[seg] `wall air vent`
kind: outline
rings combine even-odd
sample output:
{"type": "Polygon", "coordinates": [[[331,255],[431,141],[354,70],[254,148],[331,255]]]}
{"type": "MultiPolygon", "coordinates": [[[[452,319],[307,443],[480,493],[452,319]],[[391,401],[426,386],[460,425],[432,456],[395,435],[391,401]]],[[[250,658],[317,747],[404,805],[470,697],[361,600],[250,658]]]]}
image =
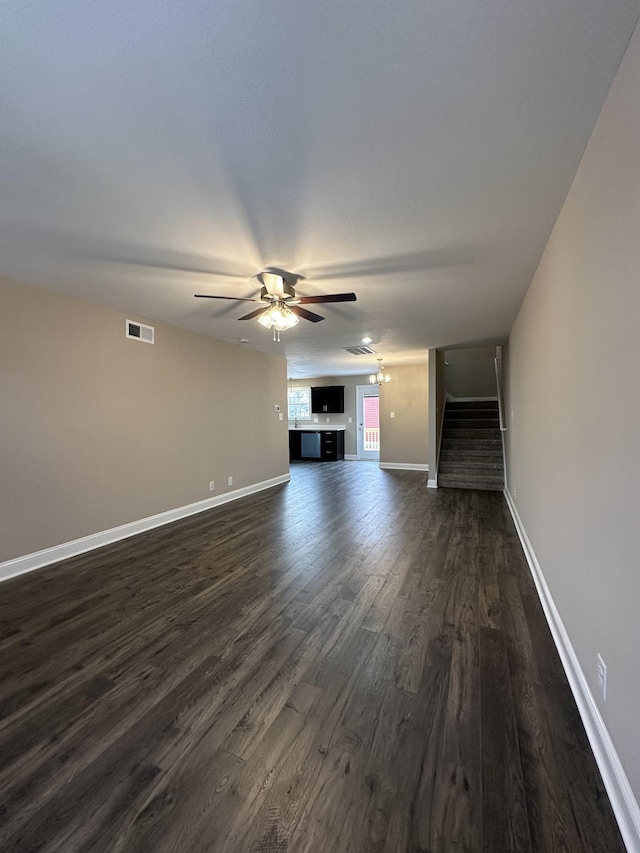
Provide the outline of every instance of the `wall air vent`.
{"type": "Polygon", "coordinates": [[[375,350],[368,346],[359,345],[359,346],[343,347],[344,350],[354,355],[366,355],[375,354],[375,350]]]}
{"type": "Polygon", "coordinates": [[[153,344],[154,342],[154,327],[153,327],[128,320],[126,322],[126,337],[148,343],[153,344]]]}

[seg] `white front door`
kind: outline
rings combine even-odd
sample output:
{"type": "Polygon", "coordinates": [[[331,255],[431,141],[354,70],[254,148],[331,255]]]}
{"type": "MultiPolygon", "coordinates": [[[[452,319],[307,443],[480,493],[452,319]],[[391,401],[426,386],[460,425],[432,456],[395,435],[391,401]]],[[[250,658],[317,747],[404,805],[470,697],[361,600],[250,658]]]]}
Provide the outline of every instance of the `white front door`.
{"type": "Polygon", "coordinates": [[[379,389],[378,385],[356,386],[357,399],[356,413],[357,417],[357,457],[361,460],[379,460],[380,439],[379,418],[379,389]]]}

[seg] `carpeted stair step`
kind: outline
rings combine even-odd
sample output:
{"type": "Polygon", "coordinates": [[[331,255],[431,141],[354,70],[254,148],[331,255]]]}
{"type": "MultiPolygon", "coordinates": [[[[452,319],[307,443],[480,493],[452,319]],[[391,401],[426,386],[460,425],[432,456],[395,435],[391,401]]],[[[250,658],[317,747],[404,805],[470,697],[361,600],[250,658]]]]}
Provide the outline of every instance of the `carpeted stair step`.
{"type": "Polygon", "coordinates": [[[492,409],[497,412],[498,410],[498,405],[497,400],[484,400],[482,401],[449,401],[446,403],[445,412],[451,411],[475,409],[492,409]]]}
{"type": "Polygon", "coordinates": [[[499,430],[499,421],[497,418],[473,419],[449,419],[443,420],[443,430],[447,431],[464,429],[499,430]]]}
{"type": "Polygon", "coordinates": [[[492,446],[501,445],[501,436],[499,430],[479,430],[481,435],[472,436],[460,435],[466,430],[443,430],[442,435],[442,443],[449,442],[459,444],[462,446],[467,445],[492,446]]]}
{"type": "Polygon", "coordinates": [[[450,448],[461,449],[468,448],[472,449],[489,450],[502,447],[500,434],[497,430],[495,433],[491,432],[487,432],[480,437],[471,438],[461,437],[456,434],[449,434],[445,437],[443,432],[441,448],[445,449],[450,448]]]}
{"type": "Polygon", "coordinates": [[[492,430],[480,428],[476,429],[468,428],[460,428],[450,429],[444,424],[442,432],[442,440],[457,439],[487,439],[494,438],[494,440],[500,441],[500,437],[499,430],[492,430]]]}
{"type": "Polygon", "coordinates": [[[489,420],[499,420],[499,415],[497,409],[458,409],[460,410],[445,411],[444,419],[445,423],[451,420],[466,420],[470,419],[489,420]]]}
{"type": "Polygon", "coordinates": [[[480,476],[469,477],[464,475],[450,474],[442,474],[438,473],[438,487],[460,488],[502,491],[504,489],[502,476],[496,477],[480,476]]]}
{"type": "Polygon", "coordinates": [[[481,458],[472,460],[441,460],[438,469],[439,473],[458,473],[467,471],[471,473],[496,472],[501,476],[503,472],[503,462],[501,458],[494,460],[481,458]]]}
{"type": "Polygon", "coordinates": [[[454,444],[450,447],[441,447],[440,459],[445,460],[462,459],[471,461],[481,459],[486,459],[490,461],[494,459],[502,460],[502,450],[499,445],[486,448],[463,447],[454,444]]]}

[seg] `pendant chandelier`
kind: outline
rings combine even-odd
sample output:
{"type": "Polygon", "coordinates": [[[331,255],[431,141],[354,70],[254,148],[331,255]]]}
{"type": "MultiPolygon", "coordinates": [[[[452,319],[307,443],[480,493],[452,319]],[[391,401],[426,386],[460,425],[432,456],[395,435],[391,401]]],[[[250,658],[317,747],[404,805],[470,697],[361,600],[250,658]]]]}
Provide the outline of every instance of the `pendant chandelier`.
{"type": "Polygon", "coordinates": [[[384,367],[382,359],[377,359],[378,365],[377,373],[369,375],[370,384],[376,384],[381,385],[390,383],[390,378],[389,374],[384,374],[384,367]]]}

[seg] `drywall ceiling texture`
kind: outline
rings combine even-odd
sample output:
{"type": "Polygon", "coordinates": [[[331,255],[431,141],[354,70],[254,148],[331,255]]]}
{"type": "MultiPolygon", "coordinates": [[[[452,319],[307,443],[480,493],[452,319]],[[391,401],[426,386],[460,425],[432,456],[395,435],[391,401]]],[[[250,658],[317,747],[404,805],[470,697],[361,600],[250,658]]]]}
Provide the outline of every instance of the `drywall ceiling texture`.
{"type": "Polygon", "coordinates": [[[0,275],[53,288],[232,342],[246,336],[248,347],[288,357],[291,376],[354,374],[361,372],[341,347],[357,343],[367,332],[390,365],[422,362],[429,348],[502,340],[508,333],[552,227],[638,15],[639,0],[399,0],[395,3],[330,0],[220,0],[212,4],[117,0],[107,3],[52,0],[47,3],[4,3],[0,9],[3,130],[0,163],[0,275]],[[356,291],[358,303],[320,306],[323,323],[302,322],[277,345],[256,321],[237,322],[246,305],[193,299],[195,291],[253,298],[258,289],[252,276],[270,264],[306,275],[298,289],[303,295],[356,291]]]}
{"type": "Polygon", "coordinates": [[[156,325],[154,345],[124,338],[127,315],[78,299],[0,280],[0,444],[2,479],[0,522],[0,562],[34,552],[288,474],[287,420],[280,421],[273,405],[286,406],[286,361],[169,326],[156,325]]]}
{"type": "Polygon", "coordinates": [[[640,705],[640,633],[638,615],[640,596],[640,529],[638,511],[640,504],[640,399],[638,380],[638,333],[640,310],[638,223],[640,219],[640,99],[640,33],[636,32],[609,94],[569,194],[511,335],[508,356],[509,417],[508,473],[509,487],[562,619],[636,797],[640,802],[640,741],[638,737],[638,709],[640,705]],[[607,702],[599,698],[596,654],[601,654],[608,668],[607,702]]]}

